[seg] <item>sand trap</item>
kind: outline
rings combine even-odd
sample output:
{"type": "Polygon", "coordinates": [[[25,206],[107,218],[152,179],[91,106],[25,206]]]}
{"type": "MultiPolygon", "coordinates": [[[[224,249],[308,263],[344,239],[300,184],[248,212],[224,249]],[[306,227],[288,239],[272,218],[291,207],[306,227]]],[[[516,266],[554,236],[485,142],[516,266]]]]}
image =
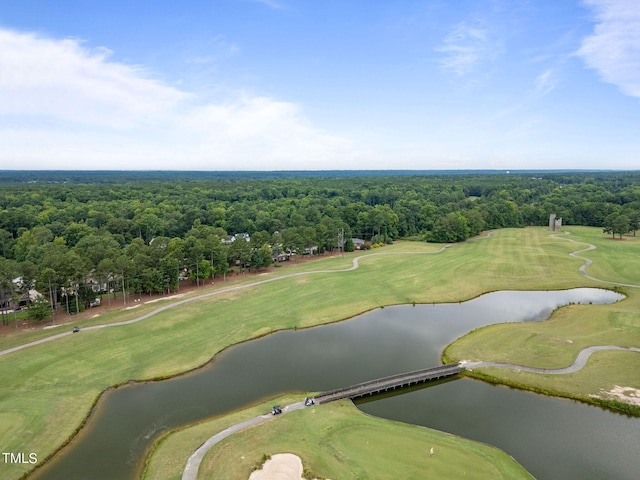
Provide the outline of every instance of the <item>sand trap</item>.
{"type": "Polygon", "coordinates": [[[148,304],[153,303],[161,301],[175,299],[184,296],[184,294],[177,294],[169,296],[158,298],[159,299],[154,299],[146,301],[143,303],[148,304]]]}
{"type": "Polygon", "coordinates": [[[262,469],[253,471],[248,480],[302,480],[301,476],[303,472],[303,468],[301,460],[298,456],[288,453],[274,455],[264,463],[262,469]]]}
{"type": "Polygon", "coordinates": [[[264,463],[262,469],[253,471],[248,480],[302,480],[303,467],[301,459],[296,455],[288,453],[276,454],[264,463]]]}

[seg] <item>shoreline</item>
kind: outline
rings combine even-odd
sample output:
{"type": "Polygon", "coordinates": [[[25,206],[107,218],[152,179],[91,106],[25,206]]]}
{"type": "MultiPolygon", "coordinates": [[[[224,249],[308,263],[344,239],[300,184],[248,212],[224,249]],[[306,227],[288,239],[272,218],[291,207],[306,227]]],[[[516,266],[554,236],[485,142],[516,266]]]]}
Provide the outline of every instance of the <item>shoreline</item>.
{"type": "MultiPolygon", "coordinates": [[[[78,432],[82,429],[95,410],[96,406],[104,393],[113,388],[117,388],[133,382],[129,380],[105,388],[95,399],[87,415],[83,421],[69,438],[62,444],[57,447],[44,461],[29,472],[31,474],[38,469],[50,461],[52,457],[69,444],[76,437],[78,432]]],[[[588,404],[602,407],[602,400],[593,398],[575,398],[562,394],[562,392],[537,390],[532,387],[528,389],[526,384],[514,385],[509,385],[508,381],[495,377],[496,381],[489,380],[487,377],[481,380],[508,386],[513,386],[518,389],[535,391],[550,396],[564,397],[576,399],[588,404]]],[[[188,374],[195,370],[199,369],[213,361],[217,355],[231,346],[268,335],[277,331],[285,330],[287,328],[268,332],[236,343],[230,344],[220,350],[212,357],[204,363],[186,371],[168,375],[160,375],[152,378],[134,381],[138,383],[153,381],[160,381],[166,379],[188,374]]],[[[369,311],[385,307],[383,306],[375,306],[364,312],[360,312],[348,317],[323,324],[340,322],[369,311]]],[[[303,275],[315,273],[328,273],[333,272],[338,273],[346,270],[336,270],[332,271],[317,271],[296,273],[290,275],[303,275]]],[[[357,265],[357,260],[374,254],[365,254],[354,259],[354,266],[357,265]]],[[[619,412],[620,409],[615,407],[617,403],[625,404],[622,402],[615,402],[613,408],[606,406],[602,408],[612,409],[619,412]]],[[[249,288],[255,284],[244,284],[237,287],[240,288],[249,288]]],[[[278,276],[267,281],[273,281],[282,278],[287,278],[287,276],[278,276]]],[[[441,252],[443,249],[433,252],[415,252],[424,254],[441,252]]],[[[408,254],[411,252],[388,252],[396,254],[408,254]]],[[[318,325],[310,325],[299,328],[310,328],[318,325]]],[[[171,308],[174,304],[163,307],[163,310],[167,308],[171,308]]],[[[216,294],[205,293],[204,296],[210,296],[216,294]]],[[[478,296],[483,295],[490,292],[489,291],[476,295],[478,296]]],[[[415,304],[429,304],[422,302],[415,302],[415,304]]],[[[199,299],[194,297],[188,300],[191,301],[199,299]]],[[[599,280],[592,277],[586,277],[592,280],[599,280]]],[[[635,285],[622,284],[622,285],[639,287],[635,285]]],[[[374,255],[383,254],[387,252],[381,252],[374,255]]],[[[397,304],[406,304],[406,302],[401,302],[397,304]]],[[[581,286],[576,284],[575,289],[581,286]]],[[[131,323],[131,321],[118,323],[131,323]]],[[[482,375],[477,373],[478,378],[482,375]]],[[[604,282],[611,284],[615,282],[604,282]]],[[[470,376],[475,378],[476,374],[470,376]]],[[[630,414],[634,416],[639,416],[636,414],[630,414]]],[[[585,286],[592,287],[591,285],[583,285],[585,286]]],[[[202,294],[197,297],[202,297],[202,294]]],[[[163,298],[168,300],[170,298],[163,298]]],[[[628,414],[627,412],[622,412],[628,414]]]]}

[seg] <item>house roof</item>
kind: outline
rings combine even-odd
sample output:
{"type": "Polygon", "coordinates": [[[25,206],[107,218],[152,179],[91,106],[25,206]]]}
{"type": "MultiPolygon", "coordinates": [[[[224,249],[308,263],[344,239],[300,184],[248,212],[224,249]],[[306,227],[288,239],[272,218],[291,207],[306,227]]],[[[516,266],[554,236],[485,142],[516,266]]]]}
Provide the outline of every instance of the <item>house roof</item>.
{"type": "Polygon", "coordinates": [[[248,242],[250,241],[250,235],[247,233],[236,233],[238,234],[231,235],[228,239],[224,238],[221,239],[222,243],[230,243],[235,241],[236,239],[243,238],[248,242]]]}

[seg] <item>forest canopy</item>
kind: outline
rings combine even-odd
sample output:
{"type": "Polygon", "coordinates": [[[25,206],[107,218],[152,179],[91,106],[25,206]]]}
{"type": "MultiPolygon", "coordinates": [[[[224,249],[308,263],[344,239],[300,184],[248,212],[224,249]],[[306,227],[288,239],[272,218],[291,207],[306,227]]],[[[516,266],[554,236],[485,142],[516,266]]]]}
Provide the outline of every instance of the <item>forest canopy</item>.
{"type": "Polygon", "coordinates": [[[413,172],[297,172],[64,172],[3,172],[0,192],[0,304],[6,308],[31,289],[45,292],[53,306],[64,303],[66,309],[80,309],[95,299],[96,285],[109,291],[166,292],[176,288],[180,278],[200,279],[226,274],[230,269],[263,268],[274,262],[300,255],[353,247],[352,237],[376,244],[402,239],[436,242],[460,242],[487,229],[547,225],[552,212],[566,224],[596,226],[613,236],[637,232],[640,212],[640,172],[593,172],[420,174],[413,172]]]}

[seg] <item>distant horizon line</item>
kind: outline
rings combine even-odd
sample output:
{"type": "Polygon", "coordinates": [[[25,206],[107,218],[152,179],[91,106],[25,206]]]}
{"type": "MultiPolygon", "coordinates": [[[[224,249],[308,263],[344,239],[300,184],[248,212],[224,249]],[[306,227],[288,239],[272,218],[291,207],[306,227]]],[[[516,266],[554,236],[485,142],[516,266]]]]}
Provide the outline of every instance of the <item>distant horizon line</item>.
{"type": "Polygon", "coordinates": [[[183,170],[175,169],[171,170],[167,169],[0,169],[0,173],[16,173],[20,172],[39,173],[71,173],[75,172],[98,173],[123,173],[128,172],[143,173],[147,172],[152,173],[264,173],[298,173],[311,172],[315,173],[332,172],[497,172],[501,173],[566,172],[640,172],[640,169],[604,169],[564,168],[546,169],[542,168],[538,169],[470,168],[462,169],[324,169],[320,170],[308,169],[240,170],[183,170]]]}

